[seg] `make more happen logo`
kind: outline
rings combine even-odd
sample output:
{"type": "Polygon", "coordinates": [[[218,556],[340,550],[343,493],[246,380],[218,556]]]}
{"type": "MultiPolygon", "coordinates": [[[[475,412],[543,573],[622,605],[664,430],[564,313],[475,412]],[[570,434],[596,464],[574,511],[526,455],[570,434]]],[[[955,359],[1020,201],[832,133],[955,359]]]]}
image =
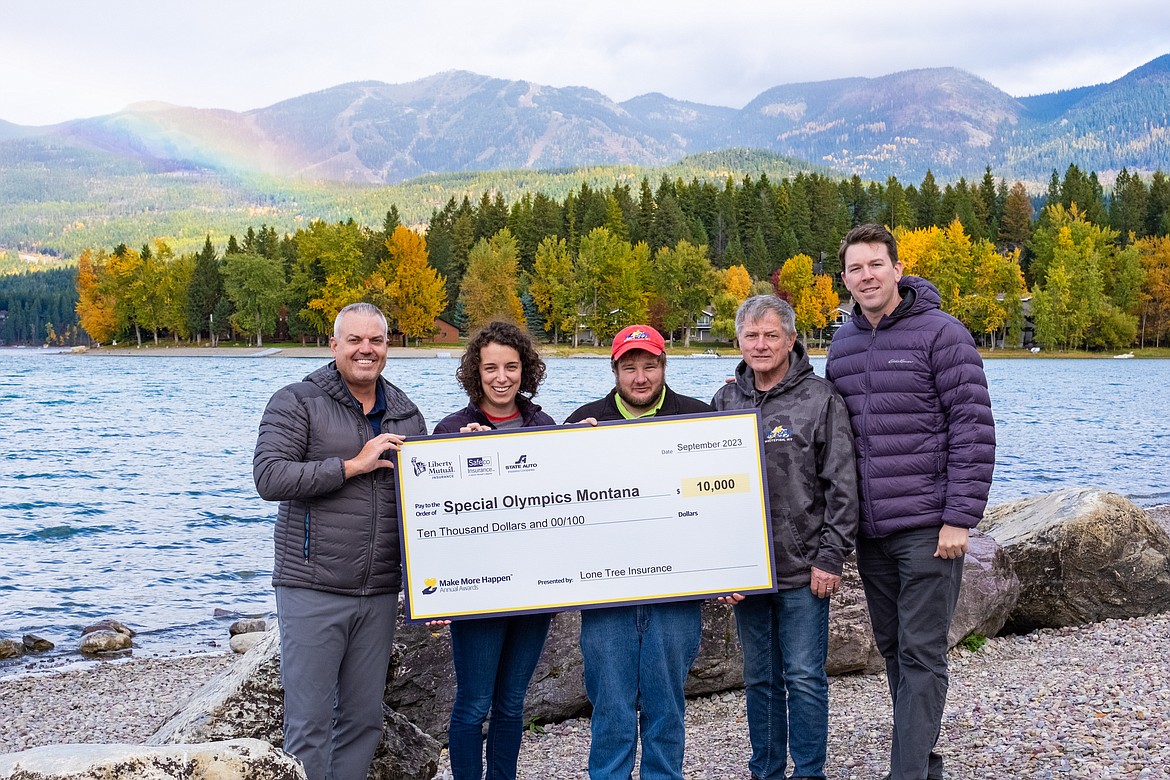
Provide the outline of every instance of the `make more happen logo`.
{"type": "Polygon", "coordinates": [[[424,578],[423,583],[422,595],[431,595],[437,592],[471,591],[478,590],[482,587],[498,586],[512,582],[513,574],[496,574],[492,575],[466,576],[432,577],[424,578]]]}

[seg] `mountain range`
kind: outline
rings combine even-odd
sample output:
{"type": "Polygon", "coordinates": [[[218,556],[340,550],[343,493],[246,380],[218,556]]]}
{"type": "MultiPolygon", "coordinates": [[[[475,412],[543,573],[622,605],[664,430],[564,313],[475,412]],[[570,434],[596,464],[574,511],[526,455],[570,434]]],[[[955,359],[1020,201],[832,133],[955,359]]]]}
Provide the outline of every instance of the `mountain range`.
{"type": "Polygon", "coordinates": [[[1037,96],[1015,98],[970,73],[952,67],[912,70],[874,78],[853,78],[775,86],[739,109],[686,102],[653,92],[620,103],[584,86],[559,88],[453,70],[401,85],[370,81],[345,84],[245,112],[188,108],[160,103],[135,104],[118,113],[32,128],[0,121],[0,170],[41,160],[45,166],[78,165],[125,172],[166,173],[200,170],[242,172],[316,180],[394,184],[429,173],[564,168],[601,165],[662,166],[700,152],[732,148],[758,149],[807,161],[819,168],[881,181],[892,175],[907,183],[918,182],[929,168],[938,179],[978,178],[988,165],[997,177],[1040,184],[1072,162],[1109,180],[1111,172],[1170,170],[1170,53],[1156,59],[1113,82],[1037,96]]]}

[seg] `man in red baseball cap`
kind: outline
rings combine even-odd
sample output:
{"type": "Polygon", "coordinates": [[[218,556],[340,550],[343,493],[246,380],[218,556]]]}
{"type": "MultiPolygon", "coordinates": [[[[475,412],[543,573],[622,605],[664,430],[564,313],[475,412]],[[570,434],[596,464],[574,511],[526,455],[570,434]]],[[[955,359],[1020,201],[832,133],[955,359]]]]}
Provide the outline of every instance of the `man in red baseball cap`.
{"type": "MultiPolygon", "coordinates": [[[[582,612],[580,643],[583,656],[586,691],[593,708],[588,769],[591,780],[627,780],[631,777],[641,734],[641,778],[683,779],[685,680],[699,649],[701,634],[700,600],[679,602],[587,609],[582,612]]],[[[603,398],[580,407],[567,418],[567,423],[608,420],[627,420],[712,411],[708,403],[675,393],[665,384],[665,343],[660,333],[647,325],[630,325],[615,335],[611,352],[615,388],[603,398]]]]}

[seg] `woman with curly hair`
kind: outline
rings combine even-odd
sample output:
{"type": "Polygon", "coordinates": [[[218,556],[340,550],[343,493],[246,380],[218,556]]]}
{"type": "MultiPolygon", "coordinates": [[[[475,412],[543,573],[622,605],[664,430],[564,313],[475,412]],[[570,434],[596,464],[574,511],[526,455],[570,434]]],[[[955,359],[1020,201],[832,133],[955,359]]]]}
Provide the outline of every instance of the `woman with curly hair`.
{"type": "MultiPolygon", "coordinates": [[[[551,621],[551,614],[505,616],[455,621],[450,624],[453,661],[456,675],[456,691],[448,734],[450,764],[454,780],[480,780],[486,767],[487,780],[515,780],[523,726],[523,706],[527,688],[540,656],[551,621]],[[490,715],[485,753],[481,728],[490,715]]],[[[511,323],[492,322],[476,333],[468,343],[455,376],[470,397],[468,406],[444,418],[435,428],[435,434],[556,425],[532,400],[547,370],[528,334],[511,323]]]]}

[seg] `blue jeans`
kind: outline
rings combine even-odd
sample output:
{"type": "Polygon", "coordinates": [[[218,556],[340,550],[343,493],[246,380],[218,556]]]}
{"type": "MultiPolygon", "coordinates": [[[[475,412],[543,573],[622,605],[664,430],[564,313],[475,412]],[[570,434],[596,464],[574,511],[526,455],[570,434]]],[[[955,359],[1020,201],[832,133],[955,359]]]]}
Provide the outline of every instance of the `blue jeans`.
{"type": "Polygon", "coordinates": [[[806,586],[765,594],[748,596],[734,608],[744,661],[744,679],[750,743],[752,750],[749,768],[753,776],[766,780],[783,780],[789,754],[793,765],[792,777],[823,778],[828,736],[828,682],[825,670],[828,640],[829,600],[816,597],[806,586]]]}
{"type": "Polygon", "coordinates": [[[536,614],[457,621],[450,625],[453,661],[456,677],[456,691],[448,735],[451,767],[454,780],[480,780],[484,770],[482,727],[491,712],[486,746],[486,777],[490,780],[516,780],[517,762],[523,730],[523,708],[526,691],[541,654],[552,618],[552,614],[536,614]]]}
{"type": "Polygon", "coordinates": [[[912,529],[876,539],[857,538],[857,564],[864,588],[877,647],[885,659],[887,678],[893,705],[893,720],[890,776],[894,780],[920,780],[943,777],[943,759],[936,751],[949,683],[947,663],[948,633],[962,582],[964,558],[951,559],[935,558],[940,526],[912,529]]]}
{"type": "Polygon", "coordinates": [[[593,708],[591,723],[592,735],[588,764],[590,780],[628,780],[632,775],[640,730],[642,752],[640,777],[644,780],[681,780],[685,738],[685,680],[698,652],[701,638],[700,601],[680,602],[587,610],[582,613],[580,643],[583,656],[586,691],[593,708]]]}

